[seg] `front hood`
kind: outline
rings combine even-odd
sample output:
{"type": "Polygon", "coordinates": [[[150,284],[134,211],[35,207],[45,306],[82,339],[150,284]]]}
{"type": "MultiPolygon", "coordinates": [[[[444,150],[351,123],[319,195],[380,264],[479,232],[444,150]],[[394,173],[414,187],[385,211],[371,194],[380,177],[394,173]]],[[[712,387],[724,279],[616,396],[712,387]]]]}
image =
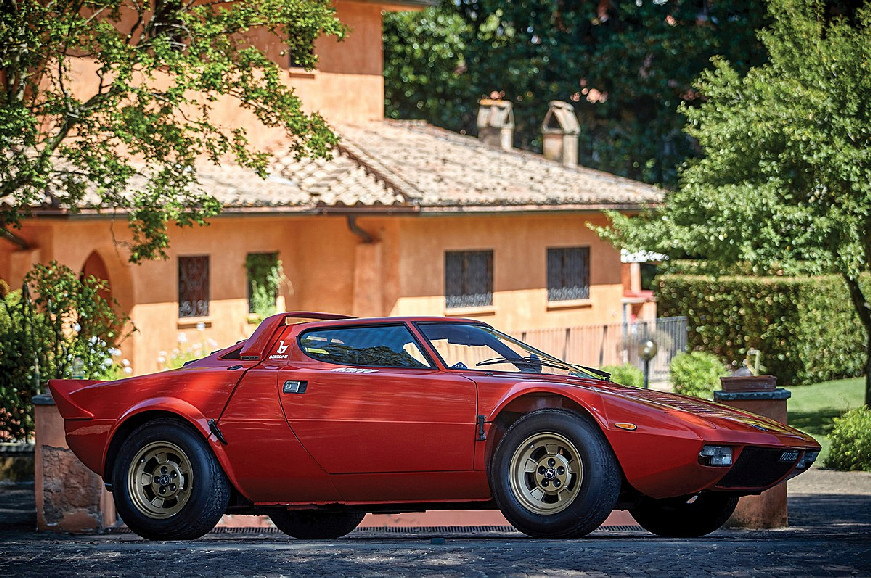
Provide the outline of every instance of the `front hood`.
{"type": "Polygon", "coordinates": [[[718,429],[722,428],[731,430],[740,429],[775,433],[794,436],[799,433],[792,428],[775,420],[718,403],[693,397],[658,391],[620,386],[612,387],[604,386],[602,394],[616,396],[642,404],[648,407],[658,408],[669,412],[681,412],[690,414],[705,421],[713,428],[718,429]]]}
{"type": "Polygon", "coordinates": [[[648,408],[668,413],[689,414],[714,429],[742,430],[750,432],[767,432],[795,437],[806,438],[803,434],[790,427],[775,420],[718,403],[698,398],[660,391],[630,387],[606,381],[568,376],[545,375],[536,377],[536,381],[558,383],[567,386],[593,390],[600,394],[606,402],[609,398],[617,398],[642,405],[648,408]]]}

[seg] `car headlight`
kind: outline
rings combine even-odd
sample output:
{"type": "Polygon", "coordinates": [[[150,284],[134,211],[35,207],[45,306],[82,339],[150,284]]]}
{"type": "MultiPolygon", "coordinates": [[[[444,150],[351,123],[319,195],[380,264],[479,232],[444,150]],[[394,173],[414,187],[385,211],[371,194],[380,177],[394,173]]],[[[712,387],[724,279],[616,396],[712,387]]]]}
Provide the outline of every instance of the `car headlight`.
{"type": "Polygon", "coordinates": [[[722,467],[727,467],[732,465],[732,448],[728,446],[722,446],[704,445],[699,454],[699,461],[702,465],[722,467]]]}

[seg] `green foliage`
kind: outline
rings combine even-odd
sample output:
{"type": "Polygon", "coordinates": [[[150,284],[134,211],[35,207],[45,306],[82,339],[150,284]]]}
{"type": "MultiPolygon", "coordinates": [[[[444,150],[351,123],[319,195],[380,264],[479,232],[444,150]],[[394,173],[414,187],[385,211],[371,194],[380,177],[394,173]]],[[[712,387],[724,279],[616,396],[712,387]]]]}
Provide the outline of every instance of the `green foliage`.
{"type": "Polygon", "coordinates": [[[285,280],[281,262],[278,258],[276,253],[249,253],[246,258],[246,267],[249,286],[249,312],[261,320],[276,313],[276,302],[280,286],[285,280]]]}
{"type": "Polygon", "coordinates": [[[642,370],[631,364],[624,364],[622,365],[602,366],[600,369],[610,374],[610,378],[612,382],[627,386],[636,387],[640,388],[644,386],[644,374],[642,370]]]}
{"type": "Polygon", "coordinates": [[[823,447],[817,463],[822,465],[826,461],[831,443],[829,435],[833,428],[833,420],[848,411],[862,405],[864,394],[864,379],[855,378],[843,380],[815,383],[810,385],[790,387],[791,396],[788,401],[788,424],[812,435],[823,447]]]}
{"type": "Polygon", "coordinates": [[[458,129],[469,123],[475,113],[474,107],[460,96],[467,88],[468,77],[464,62],[465,40],[473,31],[456,12],[443,8],[431,8],[420,12],[397,12],[385,14],[383,30],[384,44],[385,108],[387,117],[407,119],[426,119],[438,125],[458,129]]]}
{"type": "Polygon", "coordinates": [[[825,462],[826,467],[842,470],[860,470],[871,471],[871,410],[867,407],[861,407],[845,413],[842,417],[834,419],[834,427],[830,435],[831,447],[825,462]]]}
{"type": "Polygon", "coordinates": [[[712,399],[714,390],[720,386],[720,378],[727,376],[728,372],[718,357],[714,354],[697,351],[687,353],[679,353],[674,356],[670,364],[671,380],[675,392],[684,395],[688,395],[706,399],[712,399]]]}
{"type": "Polygon", "coordinates": [[[127,212],[134,239],[130,257],[133,262],[165,255],[168,221],[184,226],[200,223],[220,210],[219,202],[196,186],[195,160],[203,156],[216,164],[227,157],[265,177],[268,155],[251,147],[244,127],[227,127],[213,121],[213,111],[229,101],[264,125],[284,129],[296,154],[327,156],[337,139],[320,115],[303,111],[300,100],[283,81],[279,66],[251,44],[252,33],[265,31],[273,44],[286,45],[304,67],[313,67],[316,60],[309,47],[321,34],[343,37],[346,28],[336,20],[331,0],[248,0],[198,3],[167,0],[139,3],[116,0],[85,0],[73,3],[22,0],[4,3],[0,15],[0,179],[0,198],[13,200],[0,208],[0,226],[17,226],[32,206],[42,205],[48,191],[53,205],[75,212],[84,204],[102,210],[127,212]],[[94,66],[88,66],[81,55],[87,55],[94,66]]]}
{"type": "Polygon", "coordinates": [[[48,379],[77,377],[100,378],[113,371],[112,354],[116,345],[130,334],[124,332],[129,320],[127,316],[117,314],[104,295],[108,288],[106,282],[93,277],[82,279],[66,266],[52,262],[48,265],[38,264],[24,277],[28,294],[22,295],[22,291],[11,291],[3,284],[4,294],[0,311],[0,439],[27,439],[33,432],[32,395],[46,390],[48,379]]]}
{"type": "MultiPolygon", "coordinates": [[[[719,275],[737,263],[745,264],[758,273],[839,273],[846,281],[849,299],[865,329],[867,339],[871,339],[871,298],[859,280],[871,263],[871,137],[871,25],[871,5],[866,1],[851,19],[827,18],[823,1],[771,0],[769,7],[770,26],[759,34],[771,61],[742,75],[736,66],[721,58],[714,61],[714,69],[703,73],[696,86],[705,99],[700,106],[680,108],[689,121],[688,133],[704,148],[705,157],[691,161],[681,175],[680,189],[668,195],[662,211],[636,220],[613,214],[614,230],[601,233],[623,248],[657,251],[673,258],[705,258],[708,271],[719,275]]],[[[865,341],[866,365],[871,361],[871,341],[865,341]]],[[[871,380],[869,376],[867,400],[871,400],[871,380]]]]}
{"type": "Polygon", "coordinates": [[[758,350],[768,373],[776,376],[782,385],[798,385],[845,377],[854,377],[863,373],[865,333],[850,302],[843,279],[835,275],[797,278],[740,276],[716,278],[686,275],[659,275],[657,281],[658,310],[662,316],[686,315],[689,322],[689,348],[713,353],[738,367],[752,348],[758,350]]]}
{"type": "Polygon", "coordinates": [[[493,95],[512,101],[515,113],[515,144],[521,148],[541,151],[541,125],[550,100],[572,101],[582,126],[579,153],[580,164],[645,181],[674,185],[677,165],[694,153],[694,141],[682,134],[683,119],[676,109],[680,102],[699,102],[691,83],[715,54],[726,55],[741,71],[764,61],[765,55],[754,32],[765,23],[764,4],[749,0],[727,0],[710,3],[686,2],[601,2],[597,0],[577,0],[569,3],[540,0],[445,0],[441,6],[410,14],[385,14],[384,45],[386,113],[390,117],[421,118],[448,129],[474,133],[478,99],[493,95]]]}

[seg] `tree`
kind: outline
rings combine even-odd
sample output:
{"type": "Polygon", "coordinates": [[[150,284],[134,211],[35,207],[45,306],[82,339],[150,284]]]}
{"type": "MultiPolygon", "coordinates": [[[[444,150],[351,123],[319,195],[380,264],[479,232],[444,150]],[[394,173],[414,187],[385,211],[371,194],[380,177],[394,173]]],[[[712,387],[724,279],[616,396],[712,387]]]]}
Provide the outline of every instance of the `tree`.
{"type": "Polygon", "coordinates": [[[286,130],[294,153],[326,156],[337,140],[320,115],[304,112],[292,89],[282,83],[278,66],[253,44],[255,36],[265,31],[294,55],[295,62],[310,68],[316,61],[310,46],[321,33],[342,38],[345,32],[329,0],[206,0],[198,3],[175,0],[0,0],[0,232],[11,238],[9,227],[19,226],[31,207],[46,202],[76,212],[83,201],[107,211],[127,212],[134,240],[130,259],[134,262],[163,255],[168,242],[165,225],[172,220],[183,226],[200,223],[220,210],[217,200],[196,188],[195,162],[200,155],[217,164],[227,157],[265,177],[269,157],[249,143],[244,127],[219,126],[213,119],[215,104],[227,98],[265,125],[286,130]]]}
{"type": "Polygon", "coordinates": [[[763,61],[765,56],[754,33],[765,21],[764,5],[752,0],[693,1],[640,0],[632,3],[607,0],[456,0],[445,0],[440,7],[413,14],[400,14],[385,16],[385,86],[388,116],[425,119],[454,131],[474,132],[478,100],[493,93],[513,102],[515,114],[515,144],[521,148],[541,151],[540,127],[550,100],[572,101],[582,125],[579,152],[579,164],[646,181],[672,185],[676,183],[676,167],[696,150],[693,140],[681,132],[685,120],[675,111],[678,103],[698,98],[690,85],[715,54],[725,54],[741,72],[763,61]]]}
{"type": "Polygon", "coordinates": [[[58,378],[85,378],[89,379],[114,378],[122,376],[124,368],[113,362],[113,353],[118,353],[116,346],[135,330],[128,316],[116,312],[117,302],[107,300],[108,284],[94,277],[85,279],[67,267],[53,261],[47,265],[37,264],[25,277],[25,291],[10,291],[5,282],[0,281],[0,441],[25,440],[32,436],[34,426],[32,396],[46,389],[48,380],[58,378]]]}
{"type": "Polygon", "coordinates": [[[871,308],[867,286],[859,280],[871,270],[871,91],[871,1],[848,18],[830,15],[822,1],[770,0],[771,25],[759,34],[771,60],[741,76],[724,59],[717,59],[713,70],[703,73],[697,86],[705,101],[699,108],[681,107],[689,122],[688,132],[702,145],[706,156],[690,162],[681,175],[681,188],[667,196],[662,211],[633,220],[613,213],[614,231],[600,231],[624,248],[657,250],[673,257],[690,256],[704,258],[710,271],[722,271],[741,263],[761,272],[809,273],[836,272],[845,279],[854,307],[867,335],[866,404],[871,405],[871,308]]]}

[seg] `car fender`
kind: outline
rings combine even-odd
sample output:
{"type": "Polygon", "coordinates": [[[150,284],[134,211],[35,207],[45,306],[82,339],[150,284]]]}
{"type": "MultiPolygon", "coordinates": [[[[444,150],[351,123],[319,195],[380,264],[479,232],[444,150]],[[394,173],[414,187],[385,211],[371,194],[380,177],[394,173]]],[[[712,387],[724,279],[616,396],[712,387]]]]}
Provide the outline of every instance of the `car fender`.
{"type": "Polygon", "coordinates": [[[497,419],[498,415],[512,406],[523,408],[525,413],[546,407],[565,407],[569,409],[574,409],[573,404],[578,406],[593,418],[601,429],[606,429],[606,417],[600,408],[601,395],[594,390],[583,388],[566,388],[565,386],[531,381],[515,383],[504,395],[493,403],[491,408],[481,407],[481,411],[486,417],[486,422],[492,422],[497,419]],[[567,400],[572,403],[565,405],[554,403],[559,399],[567,400]]]}
{"type": "Polygon", "coordinates": [[[575,387],[569,388],[533,382],[523,382],[517,384],[505,393],[487,414],[487,422],[493,422],[501,412],[517,408],[525,413],[546,407],[585,411],[596,423],[614,452],[629,484],[645,494],[655,497],[666,497],[691,493],[712,485],[726,473],[723,469],[703,468],[697,462],[697,454],[702,443],[697,424],[690,426],[661,411],[650,411],[642,405],[612,395],[593,387],[575,387]],[[669,472],[673,470],[681,471],[680,484],[669,472]]]}
{"type": "Polygon", "coordinates": [[[145,413],[158,412],[165,414],[172,414],[195,428],[203,437],[213,452],[231,483],[235,488],[239,488],[235,474],[221,442],[212,431],[209,424],[210,418],[202,414],[199,408],[187,401],[178,398],[163,396],[145,400],[131,407],[121,415],[109,434],[108,441],[103,457],[104,480],[111,479],[111,473],[106,468],[109,457],[110,450],[115,442],[115,436],[133,419],[145,413]]]}
{"type": "Polygon", "coordinates": [[[622,468],[628,483],[643,494],[655,498],[666,498],[693,494],[711,487],[728,472],[728,468],[703,466],[698,461],[699,452],[712,428],[702,417],[687,412],[665,411],[659,407],[654,407],[622,395],[602,395],[602,407],[607,416],[609,426],[604,432],[622,468]]]}

